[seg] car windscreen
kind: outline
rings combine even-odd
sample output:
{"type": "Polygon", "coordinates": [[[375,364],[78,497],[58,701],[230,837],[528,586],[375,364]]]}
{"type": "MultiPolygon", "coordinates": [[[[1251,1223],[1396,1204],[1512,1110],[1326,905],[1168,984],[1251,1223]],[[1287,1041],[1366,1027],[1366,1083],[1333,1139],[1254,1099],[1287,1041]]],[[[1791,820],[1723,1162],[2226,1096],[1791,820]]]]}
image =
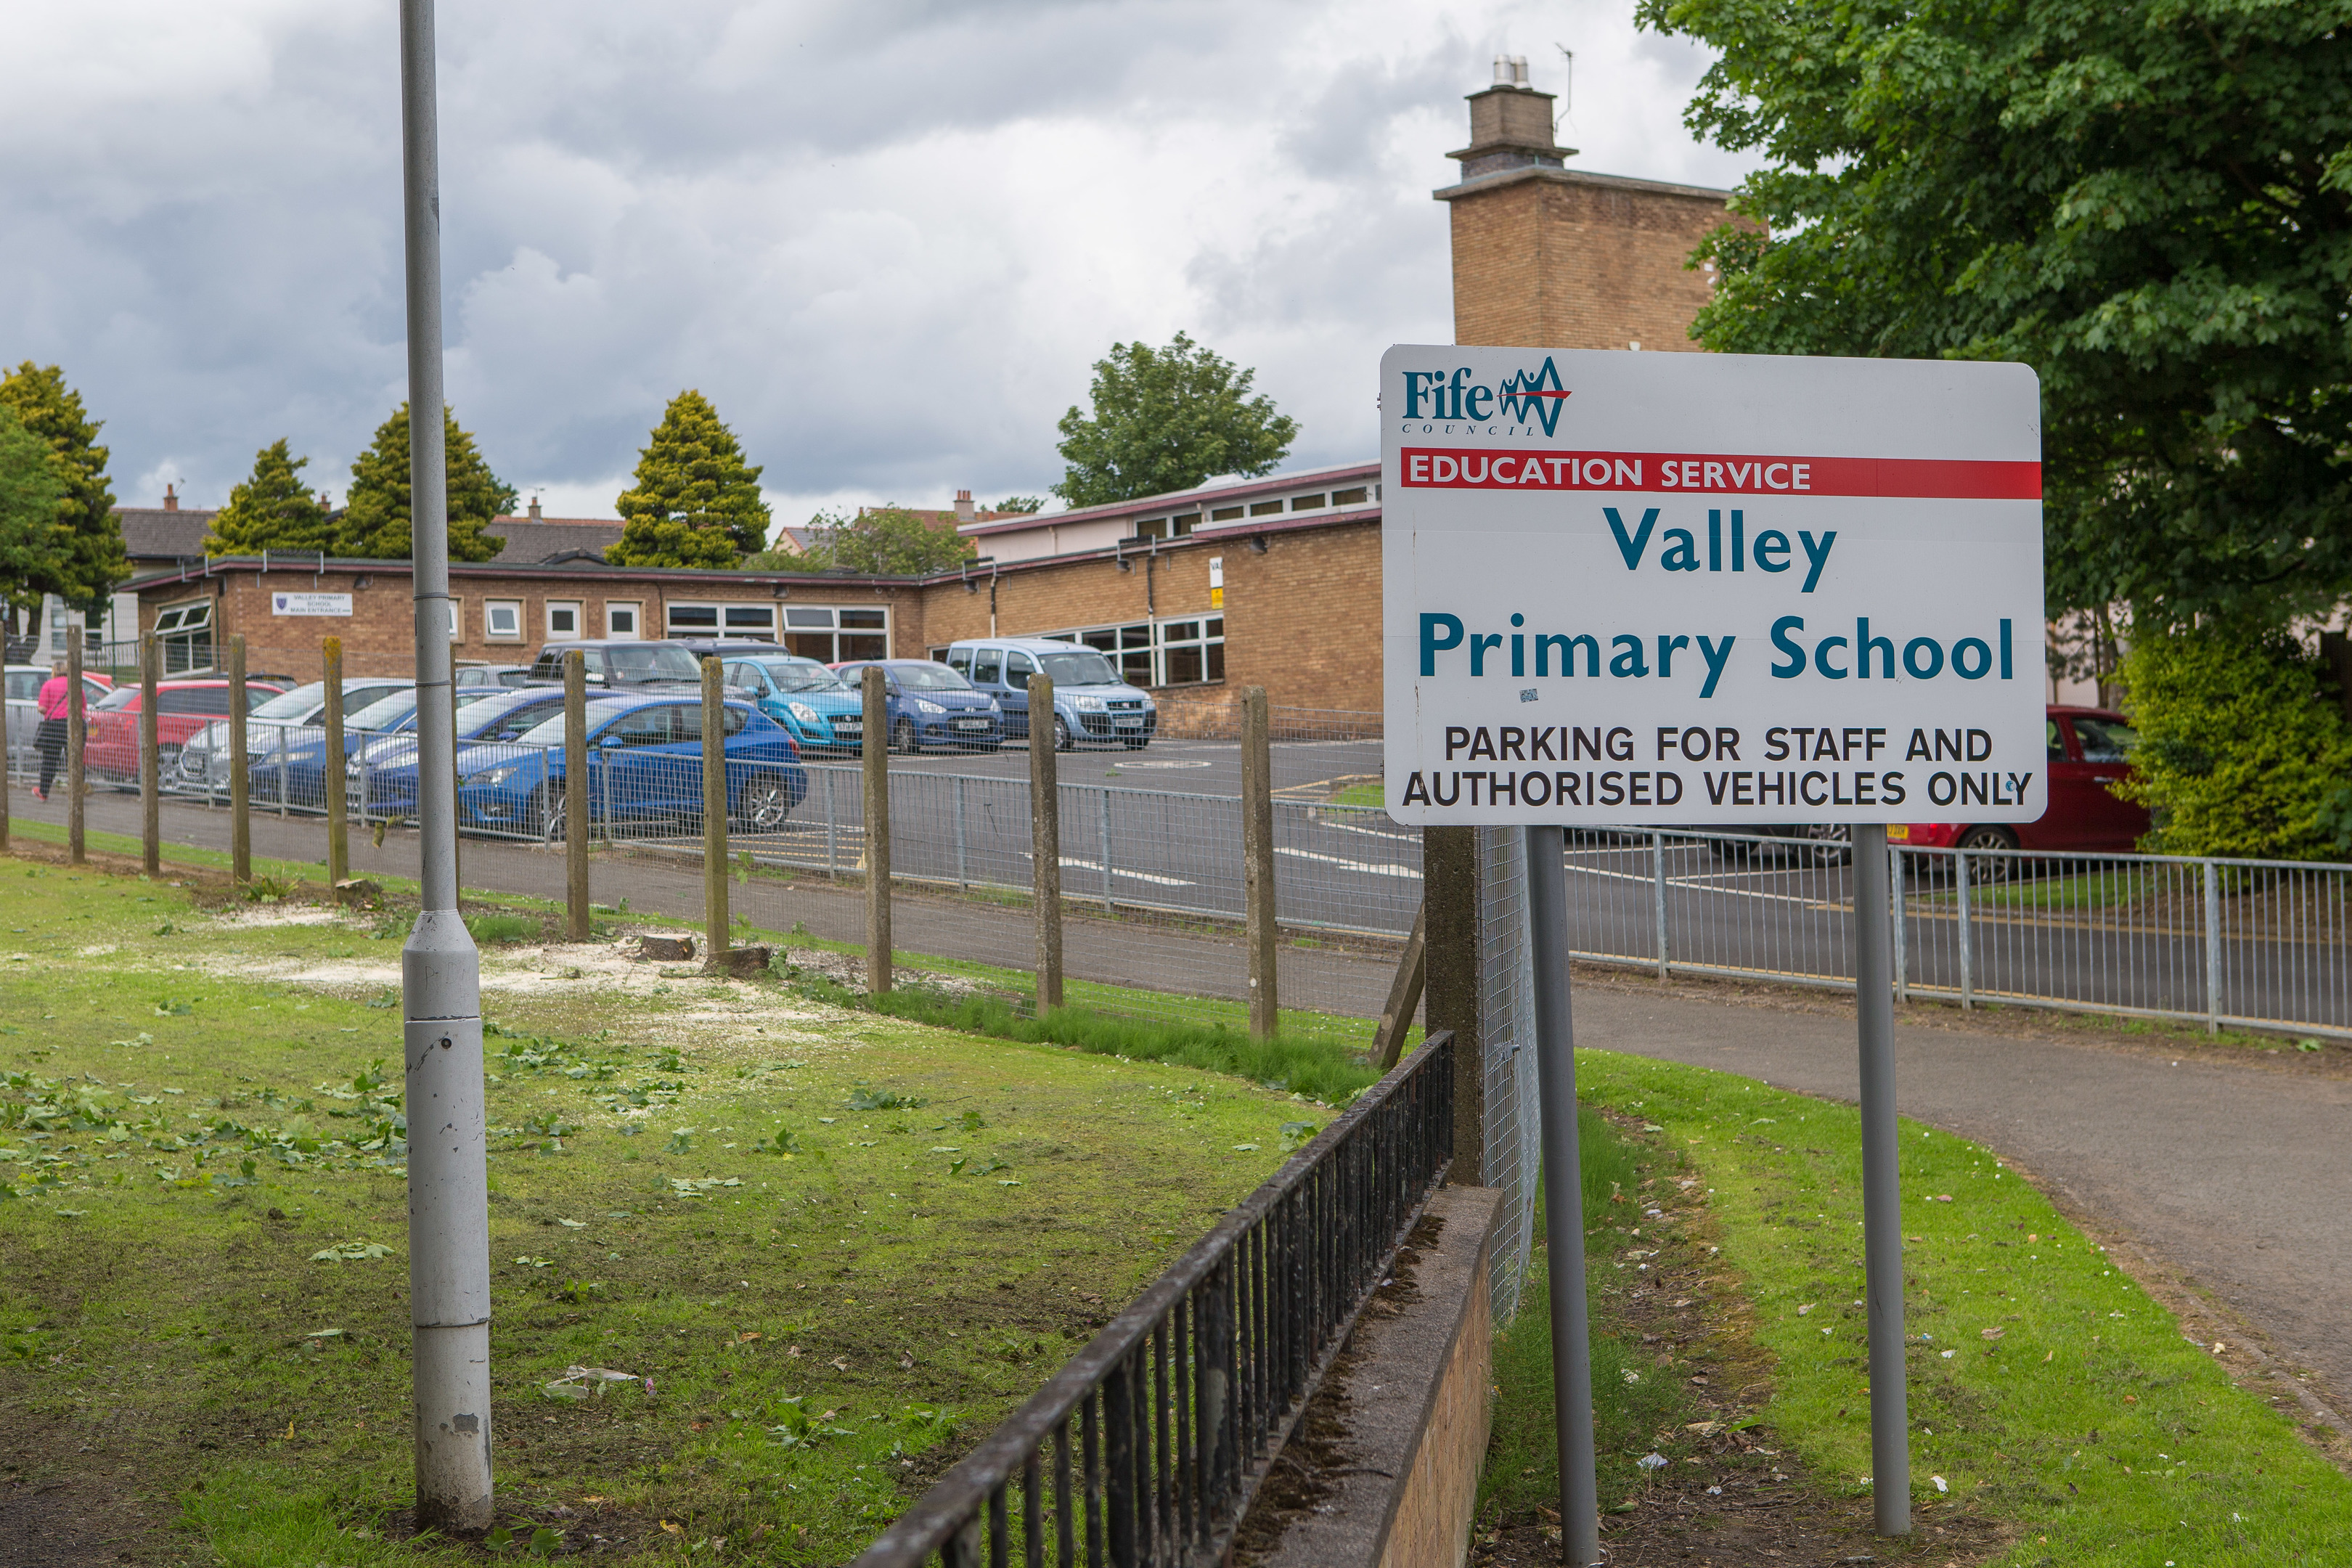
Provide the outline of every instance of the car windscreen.
{"type": "Polygon", "coordinates": [[[651,682],[698,681],[700,678],[700,664],[694,655],[685,648],[659,644],[633,647],[614,647],[605,650],[610,681],[615,684],[636,684],[651,682]]]}
{"type": "Polygon", "coordinates": [[[902,689],[966,690],[972,689],[968,680],[952,668],[942,664],[924,662],[890,666],[890,672],[902,689]]]}
{"type": "Polygon", "coordinates": [[[349,715],[345,721],[348,729],[372,731],[388,729],[406,720],[415,710],[416,701],[414,690],[397,692],[370,703],[349,715]]]}
{"type": "MultiPolygon", "coordinates": [[[[550,694],[544,688],[509,689],[491,687],[476,689],[471,694],[460,691],[459,729],[462,736],[469,736],[498,727],[498,721],[517,710],[551,701],[550,694]]],[[[552,700],[560,706],[561,698],[552,700]]]]}
{"type": "Polygon", "coordinates": [[[779,660],[756,661],[779,689],[787,692],[846,690],[847,687],[834,672],[818,664],[779,660]]]}
{"type": "Polygon", "coordinates": [[[295,721],[305,717],[322,703],[325,692],[324,682],[311,682],[294,688],[248,710],[250,719],[264,721],[295,721]]]}
{"type": "Polygon", "coordinates": [[[1041,654],[1038,658],[1044,672],[1059,687],[1120,685],[1120,679],[1103,654],[1090,649],[1079,649],[1066,653],[1041,654]]]}
{"type": "MultiPolygon", "coordinates": [[[[562,744],[566,737],[564,715],[558,710],[546,720],[533,726],[516,738],[515,744],[530,746],[554,746],[562,744]]],[[[585,711],[586,727],[592,734],[605,719],[621,710],[611,705],[589,704],[585,711]]]]}
{"type": "Polygon", "coordinates": [[[91,705],[92,711],[112,711],[123,710],[137,704],[142,688],[134,686],[116,689],[102,700],[91,705]]]}

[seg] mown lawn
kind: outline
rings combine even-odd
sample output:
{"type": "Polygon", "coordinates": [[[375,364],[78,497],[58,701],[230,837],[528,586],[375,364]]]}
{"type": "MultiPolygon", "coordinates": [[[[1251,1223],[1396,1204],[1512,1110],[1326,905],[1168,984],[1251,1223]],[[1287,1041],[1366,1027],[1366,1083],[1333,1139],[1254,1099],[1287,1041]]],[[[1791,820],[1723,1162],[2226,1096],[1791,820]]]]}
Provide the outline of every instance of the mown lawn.
{"type": "MultiPolygon", "coordinates": [[[[945,1462],[1025,1394],[1331,1110],[1230,1076],[956,1034],[816,1004],[784,988],[620,964],[606,949],[493,949],[485,960],[491,1061],[494,1418],[502,1503],[574,1545],[623,1540],[655,1562],[725,1561],[834,1563],[849,1556],[945,1462]],[[587,1399],[562,1381],[573,1366],[629,1373],[587,1399]]],[[[385,1538],[408,1494],[406,1279],[396,965],[406,919],[270,906],[203,907],[218,892],[0,858],[0,1435],[21,1477],[122,1489],[184,1520],[157,1559],[294,1565],[458,1561],[455,1550],[385,1538]]]]}
{"type": "MultiPolygon", "coordinates": [[[[2021,1528],[2002,1563],[2020,1568],[2342,1563],[2352,1534],[2352,1483],[2300,1439],[2287,1419],[2234,1384],[2209,1349],[2186,1340],[2175,1321],[1987,1148],[1906,1121],[1902,1134],[1913,1489],[1921,1509],[1957,1504],[2021,1528]]],[[[1600,1051],[1579,1051],[1579,1089],[1587,1102],[1637,1115],[1705,1182],[1703,1213],[1657,1227],[1662,1237],[1700,1225],[1721,1248],[1722,1284],[1746,1297],[1755,1338],[1775,1364],[1764,1418],[1822,1485],[1865,1496],[1870,1470],[1857,1112],[1731,1075],[1600,1051]]],[[[1549,1400],[1549,1388],[1521,1377],[1519,1398],[1549,1400]]],[[[1595,1254],[1594,1279],[1612,1264],[1595,1254]]]]}

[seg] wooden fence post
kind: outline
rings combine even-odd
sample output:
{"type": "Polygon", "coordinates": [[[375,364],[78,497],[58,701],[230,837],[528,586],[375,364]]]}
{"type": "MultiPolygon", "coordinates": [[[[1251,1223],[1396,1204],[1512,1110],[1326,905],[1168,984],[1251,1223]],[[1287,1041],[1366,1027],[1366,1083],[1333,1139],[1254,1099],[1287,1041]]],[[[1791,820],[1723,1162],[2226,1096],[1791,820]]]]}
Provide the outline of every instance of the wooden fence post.
{"type": "Polygon", "coordinates": [[[865,861],[866,882],[866,932],[868,994],[887,994],[892,985],[891,871],[888,763],[889,726],[885,671],[870,664],[862,673],[863,721],[861,745],[863,765],[865,861]]]}
{"type": "Polygon", "coordinates": [[[564,720],[566,878],[567,889],[567,939],[575,942],[587,942],[592,936],[589,853],[592,821],[587,773],[589,765],[585,730],[585,653],[574,649],[564,657],[564,720]]]}
{"type": "Polygon", "coordinates": [[[242,633],[229,637],[229,710],[227,733],[231,822],[232,880],[240,886],[251,880],[251,851],[247,760],[247,703],[246,640],[242,633]]]}
{"type": "Polygon", "coordinates": [[[1064,1005],[1063,941],[1060,868],[1057,756],[1055,748],[1053,679],[1041,672],[1032,676],[1027,689],[1028,733],[1033,821],[1033,900],[1035,921],[1036,1009],[1039,1014],[1064,1005]]]}
{"type": "Polygon", "coordinates": [[[68,751],[67,766],[68,864],[85,863],[85,752],[87,731],[86,709],[82,684],[83,664],[83,639],[78,630],[68,645],[68,751]]]}
{"type": "Polygon", "coordinates": [[[158,700],[160,648],[153,633],[142,635],[140,644],[142,700],[139,724],[141,768],[142,868],[149,877],[160,875],[160,814],[161,772],[158,700]]]}
{"type": "Polygon", "coordinates": [[[1259,1038],[1272,1037],[1279,1029],[1278,977],[1278,931],[1274,860],[1272,798],[1267,697],[1262,686],[1243,690],[1243,846],[1244,860],[1245,944],[1248,956],[1250,1033],[1259,1038]]]}
{"type": "Polygon", "coordinates": [[[322,640],[324,690],[322,773],[322,806],[326,815],[327,867],[330,889],[350,878],[349,844],[345,788],[344,720],[342,687],[342,647],[341,637],[328,637],[322,640]]]}
{"type": "Polygon", "coordinates": [[[729,942],[729,873],[727,837],[729,795],[724,750],[725,691],[720,660],[715,655],[703,659],[701,695],[701,777],[704,814],[705,966],[715,973],[722,971],[729,942]]]}

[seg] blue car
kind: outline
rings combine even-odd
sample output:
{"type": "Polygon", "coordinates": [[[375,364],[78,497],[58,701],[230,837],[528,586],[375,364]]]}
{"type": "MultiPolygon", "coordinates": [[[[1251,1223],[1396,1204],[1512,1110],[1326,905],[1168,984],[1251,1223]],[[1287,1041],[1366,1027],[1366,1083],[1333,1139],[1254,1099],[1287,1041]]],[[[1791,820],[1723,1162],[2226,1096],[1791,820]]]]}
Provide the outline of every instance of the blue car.
{"type": "MultiPolygon", "coordinates": [[[[393,713],[393,700],[379,704],[385,721],[348,748],[344,776],[347,809],[356,820],[405,821],[416,809],[416,750],[414,694],[403,694],[405,712],[393,713]]],[[[478,687],[457,689],[456,735],[458,742],[509,743],[562,710],[563,698],[561,689],[478,687]]]]}
{"type": "Polygon", "coordinates": [[[863,697],[824,665],[812,658],[772,651],[743,654],[738,644],[724,659],[723,677],[728,685],[744,693],[766,714],[790,731],[803,751],[857,752],[862,745],[863,697]]]}
{"type": "Polygon", "coordinates": [[[975,689],[962,674],[944,664],[924,659],[891,659],[851,662],[834,667],[852,692],[862,692],[863,671],[869,667],[882,669],[886,682],[886,713],[889,726],[887,744],[894,752],[912,753],[928,745],[947,745],[970,750],[998,751],[1004,740],[1004,714],[994,698],[975,689]]]}
{"type": "MultiPolygon", "coordinates": [[[[627,825],[688,821],[702,813],[702,706],[697,699],[677,696],[598,700],[587,706],[588,793],[594,819],[614,830],[627,825]]],[[[562,840],[566,836],[565,718],[560,710],[510,743],[466,745],[457,752],[458,817],[461,829],[562,840]]],[[[808,778],[790,733],[747,700],[724,704],[728,817],[740,831],[775,832],[807,795],[808,778]]]]}

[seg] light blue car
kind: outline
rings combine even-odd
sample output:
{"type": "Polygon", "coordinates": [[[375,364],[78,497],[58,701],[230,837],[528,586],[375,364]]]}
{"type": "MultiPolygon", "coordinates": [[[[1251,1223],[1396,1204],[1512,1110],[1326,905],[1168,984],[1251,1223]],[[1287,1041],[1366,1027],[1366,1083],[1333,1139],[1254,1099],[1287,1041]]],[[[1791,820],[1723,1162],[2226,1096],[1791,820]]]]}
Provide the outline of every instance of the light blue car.
{"type": "Polygon", "coordinates": [[[1032,722],[1026,689],[1033,675],[1044,673],[1054,681],[1053,742],[1056,750],[1069,751],[1081,744],[1108,744],[1140,751],[1157,732],[1157,703],[1148,692],[1125,682],[1108,658],[1097,649],[1054,638],[983,638],[951,643],[945,662],[1002,707],[1007,737],[1018,739],[1029,735],[1032,722]]]}
{"type": "Polygon", "coordinates": [[[760,710],[790,731],[802,750],[856,753],[862,748],[862,695],[815,659],[777,652],[728,658],[722,666],[724,681],[754,702],[760,710]]]}

